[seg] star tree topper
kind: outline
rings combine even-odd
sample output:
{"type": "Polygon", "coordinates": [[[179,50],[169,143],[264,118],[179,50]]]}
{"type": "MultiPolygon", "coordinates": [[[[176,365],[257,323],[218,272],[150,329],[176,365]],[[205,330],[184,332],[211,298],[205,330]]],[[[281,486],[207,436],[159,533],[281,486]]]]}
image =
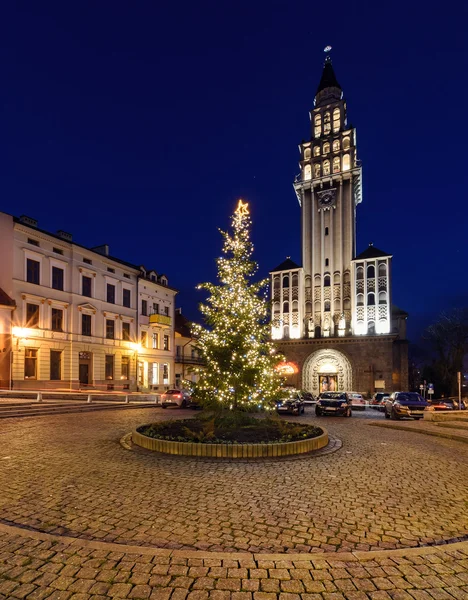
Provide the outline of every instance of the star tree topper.
{"type": "Polygon", "coordinates": [[[245,216],[249,215],[248,204],[247,202],[243,203],[242,199],[239,199],[237,208],[235,212],[238,217],[241,218],[245,216]]]}

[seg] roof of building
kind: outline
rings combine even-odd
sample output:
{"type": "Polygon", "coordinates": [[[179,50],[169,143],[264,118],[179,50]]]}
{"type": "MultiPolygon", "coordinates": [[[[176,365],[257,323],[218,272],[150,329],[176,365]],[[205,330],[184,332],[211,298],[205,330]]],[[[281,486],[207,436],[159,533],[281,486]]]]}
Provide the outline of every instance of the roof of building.
{"type": "Polygon", "coordinates": [[[340,85],[337,80],[332,64],[331,58],[327,55],[325,60],[321,78],[316,94],[327,88],[333,87],[337,88],[341,90],[342,89],[340,85]]]}
{"type": "Polygon", "coordinates": [[[395,316],[409,316],[409,314],[405,311],[394,304],[392,304],[392,315],[395,316]]]}
{"type": "Polygon", "coordinates": [[[297,264],[288,257],[286,257],[288,258],[284,261],[274,269],[271,270],[271,272],[284,271],[288,271],[296,269],[301,268],[300,265],[297,264]]]}
{"type": "Polygon", "coordinates": [[[0,306],[5,306],[12,307],[16,306],[16,304],[14,300],[1,288],[0,289],[0,306]]]}
{"type": "Polygon", "coordinates": [[[372,242],[371,242],[366,250],[365,250],[355,257],[353,260],[361,260],[377,258],[384,257],[388,257],[392,255],[375,247],[372,242]]]}
{"type": "Polygon", "coordinates": [[[178,309],[175,314],[174,328],[176,333],[180,334],[182,337],[191,338],[192,336],[190,324],[189,320],[180,312],[180,309],[178,309]]]}

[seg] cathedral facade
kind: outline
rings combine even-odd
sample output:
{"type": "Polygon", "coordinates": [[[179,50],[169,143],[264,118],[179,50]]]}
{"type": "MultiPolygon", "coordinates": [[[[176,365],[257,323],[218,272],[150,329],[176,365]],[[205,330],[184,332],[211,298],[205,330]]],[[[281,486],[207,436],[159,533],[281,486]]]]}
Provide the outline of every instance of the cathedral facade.
{"type": "Polygon", "coordinates": [[[326,390],[356,391],[367,394],[382,391],[406,390],[408,386],[408,366],[405,313],[392,304],[392,255],[370,244],[364,252],[356,253],[356,209],[362,201],[362,166],[357,156],[356,129],[347,126],[347,109],[342,89],[336,78],[329,55],[327,55],[310,117],[312,133],[309,140],[300,144],[300,173],[293,184],[301,210],[302,267],[289,259],[271,271],[272,337],[279,349],[286,357],[285,371],[296,386],[316,394],[326,390]]]}

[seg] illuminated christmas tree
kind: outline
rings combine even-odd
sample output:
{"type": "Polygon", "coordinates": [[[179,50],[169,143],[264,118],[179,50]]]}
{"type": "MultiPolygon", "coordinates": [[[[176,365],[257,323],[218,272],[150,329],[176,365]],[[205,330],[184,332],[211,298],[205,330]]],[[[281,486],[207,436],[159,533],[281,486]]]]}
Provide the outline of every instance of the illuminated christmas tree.
{"type": "Polygon", "coordinates": [[[269,340],[268,307],[265,290],[268,279],[256,283],[250,282],[259,267],[252,259],[253,245],[250,240],[250,221],[248,205],[240,200],[231,220],[232,232],[221,232],[224,238],[223,255],[217,259],[219,284],[206,283],[197,287],[209,291],[208,303],[199,305],[207,327],[194,324],[194,334],[198,339],[199,350],[206,363],[204,369],[199,369],[199,380],[194,387],[194,394],[206,408],[243,411],[259,407],[270,409],[274,406],[282,381],[275,368],[280,359],[269,340]]]}

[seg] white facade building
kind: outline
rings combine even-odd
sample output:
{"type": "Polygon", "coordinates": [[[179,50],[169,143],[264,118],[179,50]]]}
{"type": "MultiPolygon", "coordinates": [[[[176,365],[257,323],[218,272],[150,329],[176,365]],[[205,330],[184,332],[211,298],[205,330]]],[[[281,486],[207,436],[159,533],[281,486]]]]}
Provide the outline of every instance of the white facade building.
{"type": "Polygon", "coordinates": [[[166,277],[156,277],[147,281],[147,272],[142,268],[110,256],[108,245],[90,249],[74,243],[70,234],[60,231],[55,234],[39,229],[35,220],[24,216],[19,218],[0,212],[0,287],[5,297],[11,299],[13,306],[3,307],[0,331],[6,349],[0,362],[0,385],[17,389],[66,389],[135,390],[139,387],[146,389],[161,385],[161,389],[172,384],[174,357],[172,324],[176,291],[168,287],[166,277]],[[139,298],[150,287],[152,302],[169,306],[165,324],[148,324],[148,317],[140,314],[139,298]],[[151,337],[153,328],[159,332],[163,327],[172,340],[165,347],[163,342],[156,348],[140,345],[143,330],[151,337]],[[4,316],[8,311],[11,316],[10,321],[4,316]],[[149,371],[159,375],[150,378],[149,371]],[[137,372],[143,372],[143,377],[138,378],[137,372]]]}

